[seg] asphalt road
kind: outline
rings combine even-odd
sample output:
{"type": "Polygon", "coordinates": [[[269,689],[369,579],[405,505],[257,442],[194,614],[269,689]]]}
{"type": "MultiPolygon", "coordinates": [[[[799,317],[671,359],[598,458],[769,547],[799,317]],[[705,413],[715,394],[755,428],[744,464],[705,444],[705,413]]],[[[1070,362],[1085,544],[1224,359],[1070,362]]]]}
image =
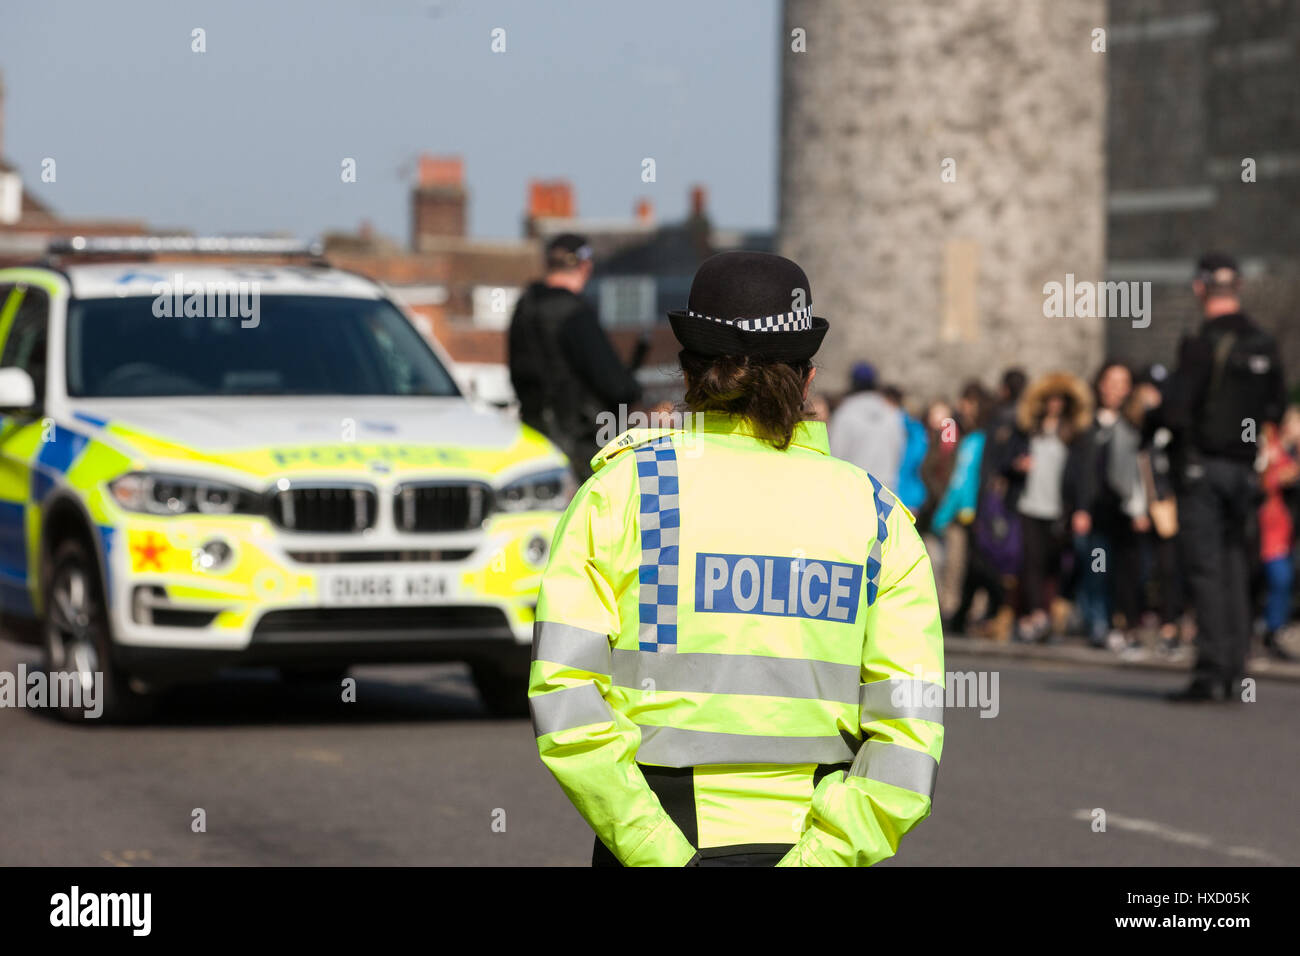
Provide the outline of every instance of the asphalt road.
{"type": "MultiPolygon", "coordinates": [[[[359,669],[357,703],[342,703],[334,688],[290,687],[258,672],[172,695],[153,724],[131,727],[65,724],[39,711],[0,708],[0,865],[389,864],[586,865],[592,841],[589,832],[539,761],[527,720],[495,720],[484,716],[462,667],[359,669]],[[191,830],[196,808],[205,812],[206,833],[191,830]]],[[[1254,704],[1176,706],[1159,697],[1186,678],[1171,674],[952,656],[947,665],[953,671],[997,668],[999,713],[983,719],[975,708],[950,709],[935,810],[886,865],[1143,865],[1300,864],[1300,829],[1295,822],[1295,793],[1300,780],[1300,744],[1295,733],[1300,684],[1262,681],[1254,704]],[[1106,832],[1093,832],[1093,810],[1106,812],[1106,832]]],[[[27,649],[0,642],[0,671],[34,659],[27,649]]]]}

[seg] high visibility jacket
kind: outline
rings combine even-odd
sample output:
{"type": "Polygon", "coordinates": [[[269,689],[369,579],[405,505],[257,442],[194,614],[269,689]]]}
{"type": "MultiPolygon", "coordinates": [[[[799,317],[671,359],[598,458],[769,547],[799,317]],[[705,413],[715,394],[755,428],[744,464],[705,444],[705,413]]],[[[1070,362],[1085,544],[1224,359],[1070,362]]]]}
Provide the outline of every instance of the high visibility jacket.
{"type": "Polygon", "coordinates": [[[539,595],[528,696],[541,758],[605,846],[625,865],[685,865],[700,856],[782,851],[781,865],[870,865],[895,853],[901,837],[928,815],[943,741],[943,659],[940,617],[930,564],[910,514],[887,489],[860,468],[830,456],[824,424],[802,422],[786,451],[761,442],[745,420],[706,412],[684,430],[636,429],[619,436],[592,461],[596,473],[581,487],[558,525],[539,595]]]}

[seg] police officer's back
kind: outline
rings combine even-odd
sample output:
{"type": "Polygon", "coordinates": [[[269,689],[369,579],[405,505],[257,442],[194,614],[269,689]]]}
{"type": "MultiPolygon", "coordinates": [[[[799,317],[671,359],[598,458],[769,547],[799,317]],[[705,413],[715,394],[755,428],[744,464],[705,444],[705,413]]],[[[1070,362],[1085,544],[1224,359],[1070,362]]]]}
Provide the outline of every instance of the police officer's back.
{"type": "Polygon", "coordinates": [[[1244,671],[1250,636],[1247,530],[1257,505],[1258,486],[1253,465],[1265,422],[1278,422],[1285,408],[1285,383],[1276,341],[1242,311],[1239,298],[1240,274],[1235,260],[1217,252],[1201,257],[1193,286],[1206,318],[1198,331],[1182,342],[1178,365],[1153,423],[1166,425],[1175,435],[1175,472],[1182,548],[1196,609],[1198,653],[1193,683],[1175,700],[1235,699],[1244,671]]]}
{"type": "Polygon", "coordinates": [[[830,455],[825,424],[800,419],[813,373],[811,362],[828,322],[790,304],[797,289],[810,302],[805,274],[790,260],[761,253],[725,253],[705,261],[694,279],[688,309],[669,314],[679,342],[691,416],[681,429],[633,429],[607,445],[559,524],[539,595],[529,696],[541,757],[597,836],[595,863],[634,865],[732,864],[868,865],[894,853],[902,836],[928,814],[943,737],[943,659],[938,607],[928,559],[907,509],[870,474],[830,455]]]}

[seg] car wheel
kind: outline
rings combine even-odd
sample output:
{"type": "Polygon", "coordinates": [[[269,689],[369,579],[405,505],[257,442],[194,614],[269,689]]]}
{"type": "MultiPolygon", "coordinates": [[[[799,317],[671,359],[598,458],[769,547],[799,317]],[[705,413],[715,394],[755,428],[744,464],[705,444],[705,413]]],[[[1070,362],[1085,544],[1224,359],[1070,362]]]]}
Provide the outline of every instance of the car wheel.
{"type": "Polygon", "coordinates": [[[110,722],[138,719],[149,713],[151,699],[131,689],[129,677],[118,667],[113,651],[108,618],[97,566],[86,546],[76,539],[63,542],[57,547],[43,586],[45,612],[42,627],[42,643],[51,703],[60,703],[55,698],[56,688],[67,683],[65,675],[71,674],[80,691],[76,699],[62,701],[55,709],[63,719],[78,720],[94,717],[110,722]]]}
{"type": "Polygon", "coordinates": [[[526,653],[501,659],[485,659],[471,662],[471,672],[482,703],[491,715],[503,717],[524,717],[529,715],[528,692],[528,677],[531,655],[526,653]]]}

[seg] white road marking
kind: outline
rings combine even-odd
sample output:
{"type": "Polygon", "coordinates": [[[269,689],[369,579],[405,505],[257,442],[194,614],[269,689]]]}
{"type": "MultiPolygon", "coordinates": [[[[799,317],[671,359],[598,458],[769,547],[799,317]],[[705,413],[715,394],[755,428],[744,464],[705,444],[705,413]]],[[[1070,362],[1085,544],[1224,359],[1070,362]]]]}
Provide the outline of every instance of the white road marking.
{"type": "MultiPolygon", "coordinates": [[[[1208,836],[1167,826],[1158,822],[1128,817],[1108,812],[1105,818],[1107,827],[1122,830],[1141,833],[1166,841],[1240,859],[1275,865],[1285,865],[1281,859],[1266,851],[1246,846],[1221,846],[1208,836]]],[[[1093,818],[1093,810],[1081,809],[1074,812],[1073,819],[1090,822],[1093,818]]]]}

